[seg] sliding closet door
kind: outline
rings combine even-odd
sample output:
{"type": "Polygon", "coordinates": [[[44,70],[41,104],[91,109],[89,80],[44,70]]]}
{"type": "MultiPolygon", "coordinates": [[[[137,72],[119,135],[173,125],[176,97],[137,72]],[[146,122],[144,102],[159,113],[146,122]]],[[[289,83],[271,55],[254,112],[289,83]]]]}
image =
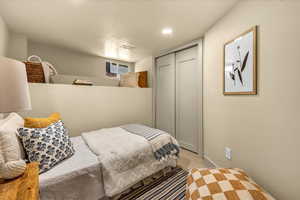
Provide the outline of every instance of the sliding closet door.
{"type": "Polygon", "coordinates": [[[176,133],[176,137],[179,142],[181,146],[189,150],[196,152],[198,151],[199,131],[199,104],[198,100],[199,96],[199,80],[201,77],[200,73],[198,73],[198,47],[193,47],[176,53],[176,133]]]}
{"type": "Polygon", "coordinates": [[[156,60],[157,74],[157,83],[156,104],[156,127],[169,133],[175,137],[175,54],[170,54],[165,56],[161,57],[156,60]]]}

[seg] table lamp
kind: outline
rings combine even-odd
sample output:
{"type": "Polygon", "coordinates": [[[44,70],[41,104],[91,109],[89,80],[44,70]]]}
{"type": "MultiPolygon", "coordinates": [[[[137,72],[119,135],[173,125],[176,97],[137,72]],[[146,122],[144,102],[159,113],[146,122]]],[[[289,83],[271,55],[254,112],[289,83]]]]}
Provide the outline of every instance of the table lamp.
{"type": "Polygon", "coordinates": [[[4,57],[0,57],[0,113],[6,113],[22,111],[31,109],[31,103],[28,84],[26,71],[25,64],[21,62],[11,59],[4,57]]]}

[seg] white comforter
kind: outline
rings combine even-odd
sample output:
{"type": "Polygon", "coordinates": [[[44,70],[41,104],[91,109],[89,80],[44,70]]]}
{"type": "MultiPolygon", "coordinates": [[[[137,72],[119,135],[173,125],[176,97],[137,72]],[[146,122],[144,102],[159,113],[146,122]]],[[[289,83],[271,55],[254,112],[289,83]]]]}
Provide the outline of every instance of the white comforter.
{"type": "Polygon", "coordinates": [[[145,178],[159,171],[168,166],[176,166],[176,160],[171,158],[168,159],[163,162],[157,161],[154,157],[151,145],[149,143],[145,138],[130,133],[121,128],[117,127],[115,128],[103,129],[82,134],[82,136],[88,146],[97,156],[101,164],[104,187],[105,192],[107,196],[111,197],[124,191],[145,178]]]}
{"type": "Polygon", "coordinates": [[[81,137],[75,137],[71,138],[73,145],[75,149],[75,154],[71,157],[67,159],[50,170],[44,173],[39,176],[40,186],[40,200],[73,200],[78,199],[97,200],[105,196],[104,191],[101,175],[100,168],[100,164],[95,154],[92,153],[81,137]]]}

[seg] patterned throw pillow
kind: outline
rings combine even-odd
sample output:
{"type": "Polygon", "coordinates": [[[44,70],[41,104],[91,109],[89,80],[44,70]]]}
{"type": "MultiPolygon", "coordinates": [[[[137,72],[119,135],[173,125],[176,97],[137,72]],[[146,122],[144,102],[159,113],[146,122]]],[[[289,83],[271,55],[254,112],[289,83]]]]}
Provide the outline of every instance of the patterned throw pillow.
{"type": "Polygon", "coordinates": [[[74,154],[74,149],[68,134],[68,130],[64,127],[63,123],[60,119],[58,122],[52,124],[46,128],[19,128],[18,131],[19,135],[22,139],[23,145],[26,151],[30,162],[40,162],[40,173],[46,172],[54,166],[63,160],[70,157],[74,154]]]}

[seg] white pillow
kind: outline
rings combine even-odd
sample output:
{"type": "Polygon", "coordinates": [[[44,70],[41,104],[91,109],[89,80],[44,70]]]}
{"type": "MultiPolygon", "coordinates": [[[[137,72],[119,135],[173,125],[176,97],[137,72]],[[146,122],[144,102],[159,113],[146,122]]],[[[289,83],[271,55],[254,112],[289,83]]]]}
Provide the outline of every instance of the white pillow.
{"type": "Polygon", "coordinates": [[[131,72],[124,74],[121,75],[120,82],[120,87],[130,87],[137,88],[139,87],[138,83],[139,79],[139,73],[131,72]]]}
{"type": "Polygon", "coordinates": [[[20,142],[17,135],[17,129],[24,126],[24,121],[22,117],[15,113],[11,113],[6,119],[2,120],[0,127],[0,148],[1,152],[0,159],[0,177],[2,178],[9,179],[14,178],[22,174],[26,168],[26,164],[24,160],[25,156],[22,144],[20,142]]]}

